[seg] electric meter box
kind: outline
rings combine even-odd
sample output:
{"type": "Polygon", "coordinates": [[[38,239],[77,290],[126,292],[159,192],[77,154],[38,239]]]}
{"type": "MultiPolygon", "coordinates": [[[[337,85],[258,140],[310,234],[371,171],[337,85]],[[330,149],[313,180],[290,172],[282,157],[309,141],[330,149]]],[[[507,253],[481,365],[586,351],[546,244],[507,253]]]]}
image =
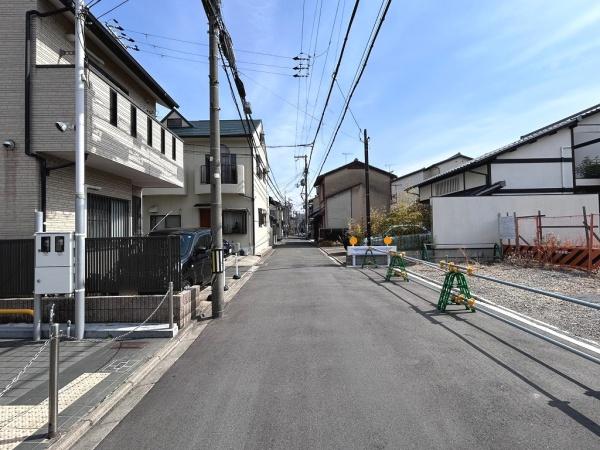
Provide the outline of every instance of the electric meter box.
{"type": "Polygon", "coordinates": [[[35,273],[34,294],[70,294],[73,292],[74,270],[74,233],[70,232],[39,232],[35,234],[35,273]]]}

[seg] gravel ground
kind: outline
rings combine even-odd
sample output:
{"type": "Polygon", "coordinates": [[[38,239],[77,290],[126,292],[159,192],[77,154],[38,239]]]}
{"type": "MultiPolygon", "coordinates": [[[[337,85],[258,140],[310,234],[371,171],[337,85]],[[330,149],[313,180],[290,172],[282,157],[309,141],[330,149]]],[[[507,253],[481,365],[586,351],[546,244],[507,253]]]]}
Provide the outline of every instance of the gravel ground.
{"type": "MultiPolygon", "coordinates": [[[[582,338],[600,342],[600,311],[587,307],[536,294],[469,276],[469,285],[472,292],[497,304],[520,312],[531,317],[542,321],[582,338]]],[[[553,270],[518,266],[505,263],[491,265],[476,265],[476,273],[512,282],[539,288],[600,304],[600,275],[575,271],[553,270]]],[[[444,273],[436,269],[419,264],[410,266],[411,270],[442,282],[444,273]]]]}

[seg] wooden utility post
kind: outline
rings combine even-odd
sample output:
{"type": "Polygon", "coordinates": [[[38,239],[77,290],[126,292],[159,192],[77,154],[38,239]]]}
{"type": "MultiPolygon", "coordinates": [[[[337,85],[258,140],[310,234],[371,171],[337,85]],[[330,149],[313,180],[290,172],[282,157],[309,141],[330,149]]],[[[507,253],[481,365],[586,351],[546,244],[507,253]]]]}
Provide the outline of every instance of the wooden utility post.
{"type": "Polygon", "coordinates": [[[367,131],[365,128],[364,133],[364,148],[365,170],[366,196],[366,222],[367,244],[369,246],[371,246],[371,222],[370,199],[370,190],[369,175],[368,142],[368,138],[367,131]]]}

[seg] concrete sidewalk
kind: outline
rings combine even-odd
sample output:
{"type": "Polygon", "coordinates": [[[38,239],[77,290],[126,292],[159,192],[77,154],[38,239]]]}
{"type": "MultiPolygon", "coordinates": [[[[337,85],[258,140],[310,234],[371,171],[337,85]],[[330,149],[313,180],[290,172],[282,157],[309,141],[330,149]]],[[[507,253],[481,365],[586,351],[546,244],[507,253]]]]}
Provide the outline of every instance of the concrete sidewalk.
{"type": "MultiPolygon", "coordinates": [[[[60,392],[58,429],[59,437],[65,436],[72,426],[81,421],[101,404],[110,403],[112,395],[135,375],[148,368],[153,359],[161,360],[197,323],[191,323],[178,338],[147,338],[152,336],[147,329],[142,329],[142,334],[135,332],[122,341],[111,341],[85,340],[81,341],[65,340],[60,342],[59,373],[59,386],[60,392]]],[[[42,348],[45,343],[19,339],[2,339],[0,343],[0,392],[18,375],[18,380],[0,399],[0,450],[7,450],[15,448],[45,448],[55,442],[46,439],[48,412],[48,383],[49,347],[42,348]],[[27,370],[21,373],[29,363],[27,370]]],[[[231,298],[246,280],[255,265],[260,261],[261,257],[248,256],[239,258],[238,263],[241,280],[234,279],[234,257],[226,259],[226,282],[230,289],[227,298],[231,298]]],[[[211,303],[206,301],[211,290],[207,288],[201,291],[201,317],[211,317],[211,303]]],[[[114,336],[115,324],[107,324],[107,330],[112,331],[114,336]]],[[[126,324],[124,331],[134,328],[138,324],[126,324]]],[[[151,328],[165,326],[160,324],[150,324],[151,328]]]]}

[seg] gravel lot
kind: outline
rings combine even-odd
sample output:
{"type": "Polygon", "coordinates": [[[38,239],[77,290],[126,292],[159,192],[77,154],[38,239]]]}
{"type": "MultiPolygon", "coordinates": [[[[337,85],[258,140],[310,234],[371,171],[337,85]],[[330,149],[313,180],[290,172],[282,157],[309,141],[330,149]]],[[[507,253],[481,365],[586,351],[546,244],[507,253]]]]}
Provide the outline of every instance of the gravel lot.
{"type": "MultiPolygon", "coordinates": [[[[470,276],[469,283],[472,292],[500,305],[520,312],[531,317],[545,322],[579,337],[600,342],[600,311],[586,307],[476,278],[470,276]]],[[[568,270],[557,270],[517,266],[507,263],[498,263],[491,265],[476,265],[476,272],[482,275],[487,275],[500,279],[543,289],[600,304],[600,275],[568,270]]],[[[444,273],[436,269],[419,264],[410,266],[411,270],[442,282],[444,273]]]]}

